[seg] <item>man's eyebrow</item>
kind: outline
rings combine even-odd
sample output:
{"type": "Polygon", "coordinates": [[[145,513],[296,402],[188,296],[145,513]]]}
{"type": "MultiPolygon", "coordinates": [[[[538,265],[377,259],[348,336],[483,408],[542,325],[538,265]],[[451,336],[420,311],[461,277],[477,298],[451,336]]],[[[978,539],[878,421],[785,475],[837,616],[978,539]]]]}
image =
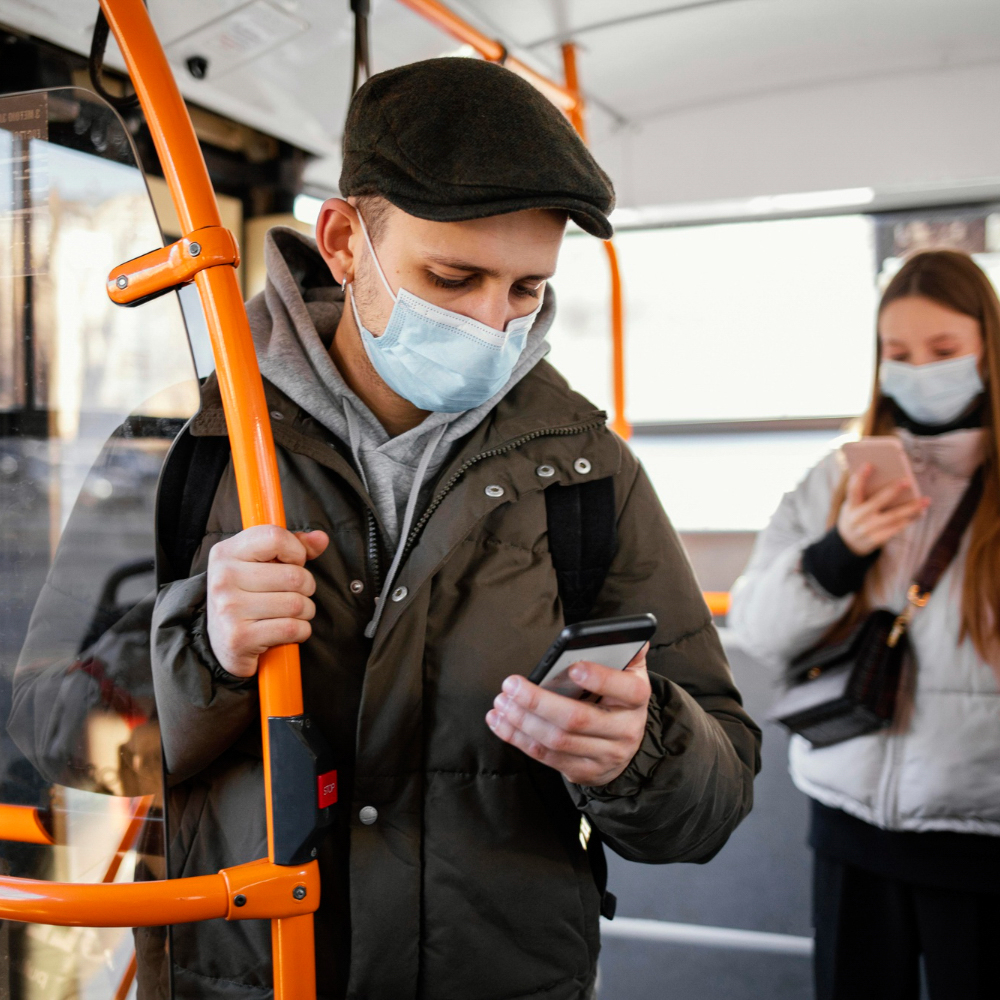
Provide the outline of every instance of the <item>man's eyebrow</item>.
{"type": "MultiPolygon", "coordinates": [[[[437,265],[457,270],[461,270],[484,275],[493,278],[503,277],[499,271],[482,265],[431,253],[427,253],[427,259],[437,265]]],[[[550,279],[553,274],[531,274],[520,277],[518,281],[529,281],[541,282],[550,279]]]]}

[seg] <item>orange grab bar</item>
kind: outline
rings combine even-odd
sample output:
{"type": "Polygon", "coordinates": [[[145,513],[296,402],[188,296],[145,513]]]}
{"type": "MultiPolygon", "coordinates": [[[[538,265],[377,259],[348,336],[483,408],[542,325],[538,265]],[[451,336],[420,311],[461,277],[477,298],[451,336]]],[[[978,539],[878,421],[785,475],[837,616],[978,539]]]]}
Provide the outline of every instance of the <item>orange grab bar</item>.
{"type": "MultiPolygon", "coordinates": [[[[285,518],[269,417],[249,326],[234,268],[221,264],[196,272],[195,279],[206,315],[231,442],[244,527],[269,524],[285,527],[285,518]]],[[[186,237],[195,231],[221,225],[218,209],[201,152],[187,110],[142,0],[101,0],[108,20],[121,50],[144,111],[186,237]]],[[[303,709],[297,645],[274,648],[261,658],[259,677],[265,753],[267,758],[267,717],[300,715],[303,709]]],[[[271,841],[273,826],[270,810],[270,775],[267,767],[268,836],[271,841]]]]}
{"type": "MultiPolygon", "coordinates": [[[[269,416],[249,325],[235,269],[227,263],[197,271],[195,278],[209,331],[232,450],[234,468],[244,527],[270,524],[285,527],[285,517],[269,416]]],[[[101,0],[101,5],[121,51],[144,112],[185,237],[192,238],[193,232],[222,224],[206,166],[187,109],[142,0],[101,0]]],[[[271,772],[268,718],[301,715],[303,707],[298,646],[273,647],[260,657],[258,676],[264,760],[265,794],[269,856],[273,862],[274,827],[272,811],[271,772]]],[[[306,1000],[315,996],[315,960],[312,916],[258,912],[257,917],[272,917],[273,978],[276,1000],[306,1000]]]]}
{"type": "Polygon", "coordinates": [[[133,950],[130,961],[119,983],[114,995],[113,1000],[126,1000],[136,976],[137,970],[137,961],[136,954],[133,950]]]}
{"type": "MultiPolygon", "coordinates": [[[[62,883],[0,876],[0,919],[64,926],[108,927],[159,926],[221,918],[232,920],[257,919],[275,916],[296,919],[308,917],[318,908],[320,897],[318,866],[313,862],[304,866],[275,866],[265,859],[226,869],[212,875],[133,883],[62,883]]],[[[308,978],[309,969],[300,968],[299,978],[308,978]]]]}
{"type": "Polygon", "coordinates": [[[142,827],[152,806],[154,797],[149,794],[133,800],[132,813],[120,840],[118,847],[109,864],[102,881],[106,883],[113,882],[128,851],[132,849],[138,840],[142,827]]]}
{"type": "MultiPolygon", "coordinates": [[[[195,276],[209,331],[228,428],[244,527],[270,524],[285,527],[285,517],[269,416],[249,325],[234,267],[222,263],[197,272],[195,276]]],[[[222,225],[206,166],[187,109],[142,0],[101,0],[101,5],[121,51],[144,112],[184,234],[190,239],[195,231],[222,225]]],[[[264,759],[265,793],[269,854],[273,861],[273,825],[268,717],[300,716],[303,706],[298,646],[272,647],[260,658],[258,676],[264,759]]],[[[312,916],[295,917],[283,925],[282,918],[292,914],[257,914],[279,918],[271,920],[275,1000],[315,997],[315,967],[312,916]]]]}
{"type": "Polygon", "coordinates": [[[160,248],[120,265],[111,271],[107,284],[108,296],[118,305],[136,305],[164,292],[194,281],[197,273],[207,268],[227,264],[238,267],[240,261],[237,241],[231,232],[221,227],[205,227],[165,247],[160,248]]]}
{"type": "Polygon", "coordinates": [[[44,821],[38,809],[28,806],[0,804],[0,840],[4,840],[42,845],[51,845],[55,843],[54,838],[44,821]]]}
{"type": "Polygon", "coordinates": [[[400,0],[403,5],[420,15],[460,42],[469,45],[488,61],[501,63],[525,79],[571,118],[579,103],[579,97],[567,88],[544,76],[520,60],[508,54],[504,45],[497,40],[490,38],[461,18],[437,0],[400,0]]]}
{"type": "MultiPolygon", "coordinates": [[[[316,861],[301,868],[273,865],[273,828],[268,717],[301,715],[303,706],[297,645],[272,648],[260,659],[259,682],[264,753],[269,859],[197,878],[124,884],[81,885],[8,878],[0,879],[0,917],[22,921],[81,926],[129,926],[158,925],[223,917],[230,919],[271,918],[275,1000],[308,1000],[315,997],[315,964],[312,914],[319,904],[319,876],[316,861]],[[248,891],[230,892],[244,883],[248,891]]],[[[232,262],[222,260],[194,274],[206,317],[226,416],[244,527],[286,524],[269,417],[251,333],[232,262]]],[[[190,117],[142,0],[101,0],[101,6],[121,51],[144,112],[185,237],[192,239],[196,230],[221,229],[219,210],[190,117]]]]}
{"type": "Polygon", "coordinates": [[[707,604],[712,615],[720,617],[728,614],[731,601],[729,592],[725,592],[705,591],[703,596],[707,604]]]}
{"type": "MultiPolygon", "coordinates": [[[[611,300],[613,400],[616,413],[611,422],[612,429],[626,440],[631,437],[632,429],[625,415],[624,326],[624,308],[621,276],[617,252],[613,242],[609,240],[604,242],[610,271],[611,300]]],[[[568,118],[585,144],[587,140],[584,115],[585,105],[579,85],[575,43],[566,42],[561,47],[566,88],[576,99],[574,108],[568,112],[568,118]]]]}
{"type": "Polygon", "coordinates": [[[615,414],[611,422],[612,429],[627,441],[632,435],[632,427],[625,415],[624,319],[623,295],[620,271],[616,248],[612,240],[603,243],[607,255],[610,269],[611,287],[612,353],[613,395],[615,414]]]}

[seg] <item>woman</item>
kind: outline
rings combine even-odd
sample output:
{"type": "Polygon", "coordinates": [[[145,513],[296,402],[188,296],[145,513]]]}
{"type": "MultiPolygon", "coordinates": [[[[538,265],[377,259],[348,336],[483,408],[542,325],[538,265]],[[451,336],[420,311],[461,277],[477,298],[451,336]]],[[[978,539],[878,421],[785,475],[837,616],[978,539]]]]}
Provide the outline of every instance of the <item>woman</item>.
{"type": "Polygon", "coordinates": [[[966,254],[934,250],[911,257],[886,288],[878,312],[878,373],[862,433],[898,436],[908,453],[923,497],[915,500],[900,481],[868,497],[869,466],[847,478],[839,452],[824,458],[782,502],[758,541],[746,572],[735,587],[729,621],[750,651],[768,663],[783,664],[877,606],[903,610],[908,587],[980,464],[985,466],[985,491],[956,556],[909,629],[916,670],[902,683],[892,728],[817,750],[796,736],[790,750],[792,780],[812,799],[810,844],[813,848],[816,997],[891,1000],[920,996],[920,957],[932,999],[1000,997],[1000,964],[993,953],[1000,944],[1000,684],[1000,393],[990,391],[1000,383],[1000,303],[986,276],[966,254]]]}

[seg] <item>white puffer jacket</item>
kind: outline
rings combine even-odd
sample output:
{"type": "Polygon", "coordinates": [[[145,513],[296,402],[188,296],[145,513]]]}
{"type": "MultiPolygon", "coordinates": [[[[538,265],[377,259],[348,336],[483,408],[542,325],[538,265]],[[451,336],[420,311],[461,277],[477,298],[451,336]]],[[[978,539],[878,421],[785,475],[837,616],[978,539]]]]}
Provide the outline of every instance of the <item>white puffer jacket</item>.
{"type": "MultiPolygon", "coordinates": [[[[995,671],[979,657],[968,638],[959,645],[961,588],[968,531],[958,555],[939,582],[926,607],[916,612],[909,633],[918,668],[912,708],[904,725],[816,750],[804,738],[792,738],[789,769],[798,788],[815,799],[884,829],[921,831],[944,830],[1000,836],[1000,689],[995,671]]],[[[774,671],[776,697],[785,663],[816,642],[846,612],[852,597],[834,598],[801,572],[802,550],[825,535],[833,494],[843,474],[838,452],[820,462],[793,492],[786,494],[767,528],[760,535],[744,576],[735,584],[729,622],[743,646],[774,671]]],[[[982,455],[982,430],[957,431],[932,437],[919,437],[897,431],[910,456],[922,492],[933,500],[928,512],[887,544],[879,560],[877,605],[902,610],[909,583],[958,502],[982,455]]]]}

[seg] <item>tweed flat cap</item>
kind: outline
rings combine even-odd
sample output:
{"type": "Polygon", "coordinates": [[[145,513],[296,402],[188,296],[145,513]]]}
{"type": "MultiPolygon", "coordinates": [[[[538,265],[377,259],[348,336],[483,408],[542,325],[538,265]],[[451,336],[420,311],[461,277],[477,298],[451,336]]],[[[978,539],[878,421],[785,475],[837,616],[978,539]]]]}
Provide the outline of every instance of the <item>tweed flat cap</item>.
{"type": "Polygon", "coordinates": [[[539,208],[564,209],[582,229],[605,240],[614,232],[607,217],[614,205],[614,186],[559,110],[526,81],[504,67],[476,59],[447,57],[408,64],[373,76],[355,93],[347,115],[340,189],[343,197],[378,194],[408,214],[435,221],[459,221],[539,208]]]}

